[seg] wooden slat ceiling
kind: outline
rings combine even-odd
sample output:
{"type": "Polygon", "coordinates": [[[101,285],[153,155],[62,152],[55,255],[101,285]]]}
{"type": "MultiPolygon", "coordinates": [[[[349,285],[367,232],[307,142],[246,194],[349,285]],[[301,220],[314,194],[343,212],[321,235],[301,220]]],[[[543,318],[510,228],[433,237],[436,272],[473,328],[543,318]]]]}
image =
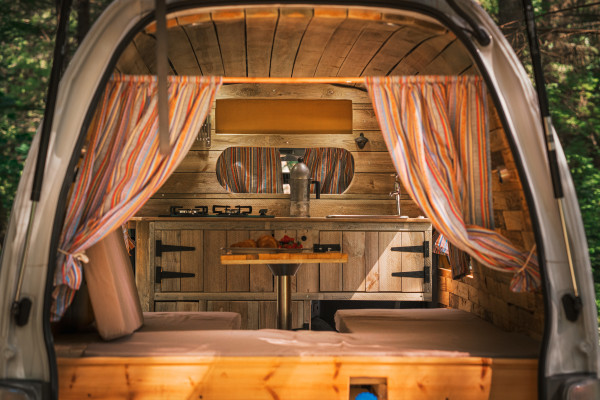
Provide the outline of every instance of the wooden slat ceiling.
{"type": "MultiPolygon", "coordinates": [[[[477,74],[477,70],[467,51],[454,34],[439,25],[411,18],[364,10],[319,8],[289,8],[273,9],[262,8],[258,9],[233,10],[173,17],[168,20],[168,56],[172,75],[214,75],[247,77],[314,77],[434,74],[445,75],[477,74]]],[[[117,64],[117,71],[128,74],[156,74],[155,47],[155,26],[151,25],[137,35],[134,40],[126,49],[117,64]]]]}

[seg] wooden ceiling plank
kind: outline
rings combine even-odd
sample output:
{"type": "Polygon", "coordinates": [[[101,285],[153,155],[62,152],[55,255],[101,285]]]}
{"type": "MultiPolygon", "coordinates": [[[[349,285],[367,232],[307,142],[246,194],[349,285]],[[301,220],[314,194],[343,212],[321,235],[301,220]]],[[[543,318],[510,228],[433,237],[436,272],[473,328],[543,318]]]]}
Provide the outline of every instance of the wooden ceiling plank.
{"type": "Polygon", "coordinates": [[[327,43],[338,27],[346,18],[346,11],[337,9],[331,10],[332,11],[316,9],[315,14],[306,30],[298,51],[292,73],[292,77],[311,77],[315,76],[317,67],[327,43]]]}
{"type": "Polygon", "coordinates": [[[421,75],[457,75],[468,68],[473,62],[468,52],[459,40],[455,40],[448,46],[421,71],[418,73],[421,75]]]}
{"type": "Polygon", "coordinates": [[[269,84],[231,84],[222,86],[217,93],[217,99],[238,98],[269,98],[292,99],[297,98],[330,99],[352,99],[353,104],[362,103],[366,103],[370,104],[370,98],[366,90],[360,90],[353,87],[343,87],[338,85],[318,84],[295,84],[291,85],[269,84]]]}
{"type": "Polygon", "coordinates": [[[167,30],[168,46],[167,45],[169,59],[178,75],[200,75],[201,71],[197,61],[191,44],[185,31],[181,26],[178,25],[167,30]]]}
{"type": "Polygon", "coordinates": [[[435,35],[428,31],[423,31],[419,29],[411,27],[403,27],[394,33],[386,43],[381,48],[365,68],[362,74],[364,76],[384,76],[388,74],[404,56],[410,52],[423,41],[435,35]]]}
{"type": "Polygon", "coordinates": [[[245,17],[243,11],[220,11],[212,13],[212,18],[216,28],[217,36],[221,54],[225,76],[247,76],[246,65],[246,52],[245,17]]]}
{"type": "Polygon", "coordinates": [[[472,64],[465,70],[460,73],[460,75],[480,75],[479,71],[476,65],[474,64],[472,64]]]}
{"type": "Polygon", "coordinates": [[[338,76],[338,71],[358,38],[362,30],[369,22],[361,19],[352,19],[348,18],[340,24],[330,38],[325,47],[316,69],[314,76],[319,77],[334,76],[338,76]]]}
{"type": "Polygon", "coordinates": [[[370,62],[374,55],[378,52],[388,39],[399,27],[394,24],[389,24],[375,22],[371,22],[362,31],[359,37],[345,59],[338,72],[338,76],[360,76],[368,63],[370,62]]]}
{"type": "Polygon", "coordinates": [[[120,73],[129,74],[140,75],[149,74],[149,70],[137,49],[134,42],[131,42],[125,49],[119,58],[116,67],[120,73]]]}
{"type": "MultiPolygon", "coordinates": [[[[148,69],[152,75],[156,75],[156,38],[152,35],[147,34],[143,32],[141,32],[135,36],[134,41],[135,45],[148,69]]],[[[169,74],[174,74],[174,72],[169,65],[169,74]]]]}
{"type": "Polygon", "coordinates": [[[195,25],[201,24],[209,22],[212,22],[211,18],[210,13],[194,13],[194,14],[178,16],[177,21],[180,26],[195,25]]]}
{"type": "Polygon", "coordinates": [[[211,76],[222,76],[225,74],[218,40],[214,24],[210,18],[191,24],[183,26],[186,32],[192,45],[193,50],[200,67],[202,75],[211,76]]]}
{"type": "Polygon", "coordinates": [[[280,14],[275,33],[271,59],[270,76],[275,77],[291,77],[296,56],[301,40],[312,17],[312,10],[302,9],[291,9],[285,8],[280,10],[280,14]]]}
{"type": "Polygon", "coordinates": [[[391,71],[389,75],[413,75],[419,73],[445,48],[456,38],[453,34],[449,33],[447,34],[433,37],[424,41],[415,49],[398,63],[395,68],[391,71]]]}
{"type": "Polygon", "coordinates": [[[269,76],[273,39],[279,13],[277,9],[248,9],[246,12],[246,40],[248,77],[265,77],[269,76]]]}

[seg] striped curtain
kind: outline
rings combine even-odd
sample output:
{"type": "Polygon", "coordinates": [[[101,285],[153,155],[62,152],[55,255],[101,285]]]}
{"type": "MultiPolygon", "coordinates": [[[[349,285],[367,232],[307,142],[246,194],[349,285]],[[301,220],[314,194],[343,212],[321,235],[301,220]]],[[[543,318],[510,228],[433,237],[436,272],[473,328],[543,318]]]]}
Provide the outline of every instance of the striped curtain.
{"type": "MultiPolygon", "coordinates": [[[[340,194],[344,192],[349,185],[354,175],[354,162],[351,153],[346,150],[339,148],[307,148],[304,155],[304,162],[311,172],[311,180],[319,180],[321,193],[326,194],[340,194]]],[[[311,185],[311,192],[315,188],[311,185]]]]}
{"type": "Polygon", "coordinates": [[[152,76],[125,76],[115,75],[109,81],[89,129],[86,148],[70,196],[64,225],[60,240],[58,265],[54,278],[52,320],[59,320],[71,302],[82,281],[82,273],[80,261],[86,259],[82,252],[99,241],[132,217],[161,186],[182,160],[192,145],[214,101],[215,94],[221,84],[221,78],[169,76],[169,108],[172,149],[168,155],[162,155],[159,150],[157,110],[157,79],[152,76]]]}
{"type": "Polygon", "coordinates": [[[224,188],[234,193],[283,193],[283,187],[282,168],[279,150],[277,148],[259,147],[230,147],[225,150],[218,159],[217,166],[217,179],[224,188]]]}
{"type": "Polygon", "coordinates": [[[539,288],[540,276],[536,258],[518,249],[499,233],[493,230],[493,221],[490,191],[489,154],[485,85],[481,78],[473,76],[449,77],[410,76],[406,77],[372,77],[365,80],[387,146],[403,184],[413,199],[431,220],[436,230],[446,237],[451,244],[487,267],[514,273],[511,285],[511,290],[519,292],[539,288]]]}

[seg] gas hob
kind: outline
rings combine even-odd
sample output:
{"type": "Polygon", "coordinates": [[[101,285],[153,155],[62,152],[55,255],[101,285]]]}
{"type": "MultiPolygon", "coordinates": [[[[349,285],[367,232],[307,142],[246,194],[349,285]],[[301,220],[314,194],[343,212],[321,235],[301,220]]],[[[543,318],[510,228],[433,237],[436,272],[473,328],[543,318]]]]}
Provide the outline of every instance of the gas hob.
{"type": "Polygon", "coordinates": [[[240,206],[240,205],[233,207],[218,205],[212,205],[212,214],[210,214],[208,206],[197,206],[193,208],[184,208],[181,206],[171,206],[169,215],[163,215],[160,217],[239,217],[262,218],[273,218],[275,215],[267,215],[268,209],[260,209],[258,214],[252,214],[253,206],[240,206]]]}

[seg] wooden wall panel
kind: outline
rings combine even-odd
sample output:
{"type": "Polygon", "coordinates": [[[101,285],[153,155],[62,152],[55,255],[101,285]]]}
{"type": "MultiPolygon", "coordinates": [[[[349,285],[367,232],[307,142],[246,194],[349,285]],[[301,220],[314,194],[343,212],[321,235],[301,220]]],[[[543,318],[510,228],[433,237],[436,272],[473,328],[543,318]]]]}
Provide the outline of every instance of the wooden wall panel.
{"type": "MultiPolygon", "coordinates": [[[[302,147],[341,147],[351,152],[355,163],[354,179],[344,194],[324,196],[322,200],[312,202],[311,208],[313,216],[325,216],[331,214],[396,214],[394,201],[388,194],[394,190],[394,167],[380,131],[367,93],[361,89],[328,85],[240,85],[225,85],[218,94],[218,98],[275,98],[279,99],[302,98],[347,99],[353,101],[353,133],[336,135],[283,134],[263,135],[215,134],[213,130],[211,149],[205,149],[198,141],[175,172],[137,215],[144,216],[168,215],[170,205],[180,205],[186,207],[221,203],[229,205],[257,205],[257,200],[274,214],[280,216],[289,215],[289,201],[286,195],[268,194],[261,195],[235,194],[226,191],[218,182],[215,171],[218,158],[224,149],[233,146],[302,147]],[[370,140],[363,149],[359,149],[354,140],[361,132],[370,140]]],[[[403,189],[402,202],[402,214],[414,217],[422,214],[403,189]]]]}

